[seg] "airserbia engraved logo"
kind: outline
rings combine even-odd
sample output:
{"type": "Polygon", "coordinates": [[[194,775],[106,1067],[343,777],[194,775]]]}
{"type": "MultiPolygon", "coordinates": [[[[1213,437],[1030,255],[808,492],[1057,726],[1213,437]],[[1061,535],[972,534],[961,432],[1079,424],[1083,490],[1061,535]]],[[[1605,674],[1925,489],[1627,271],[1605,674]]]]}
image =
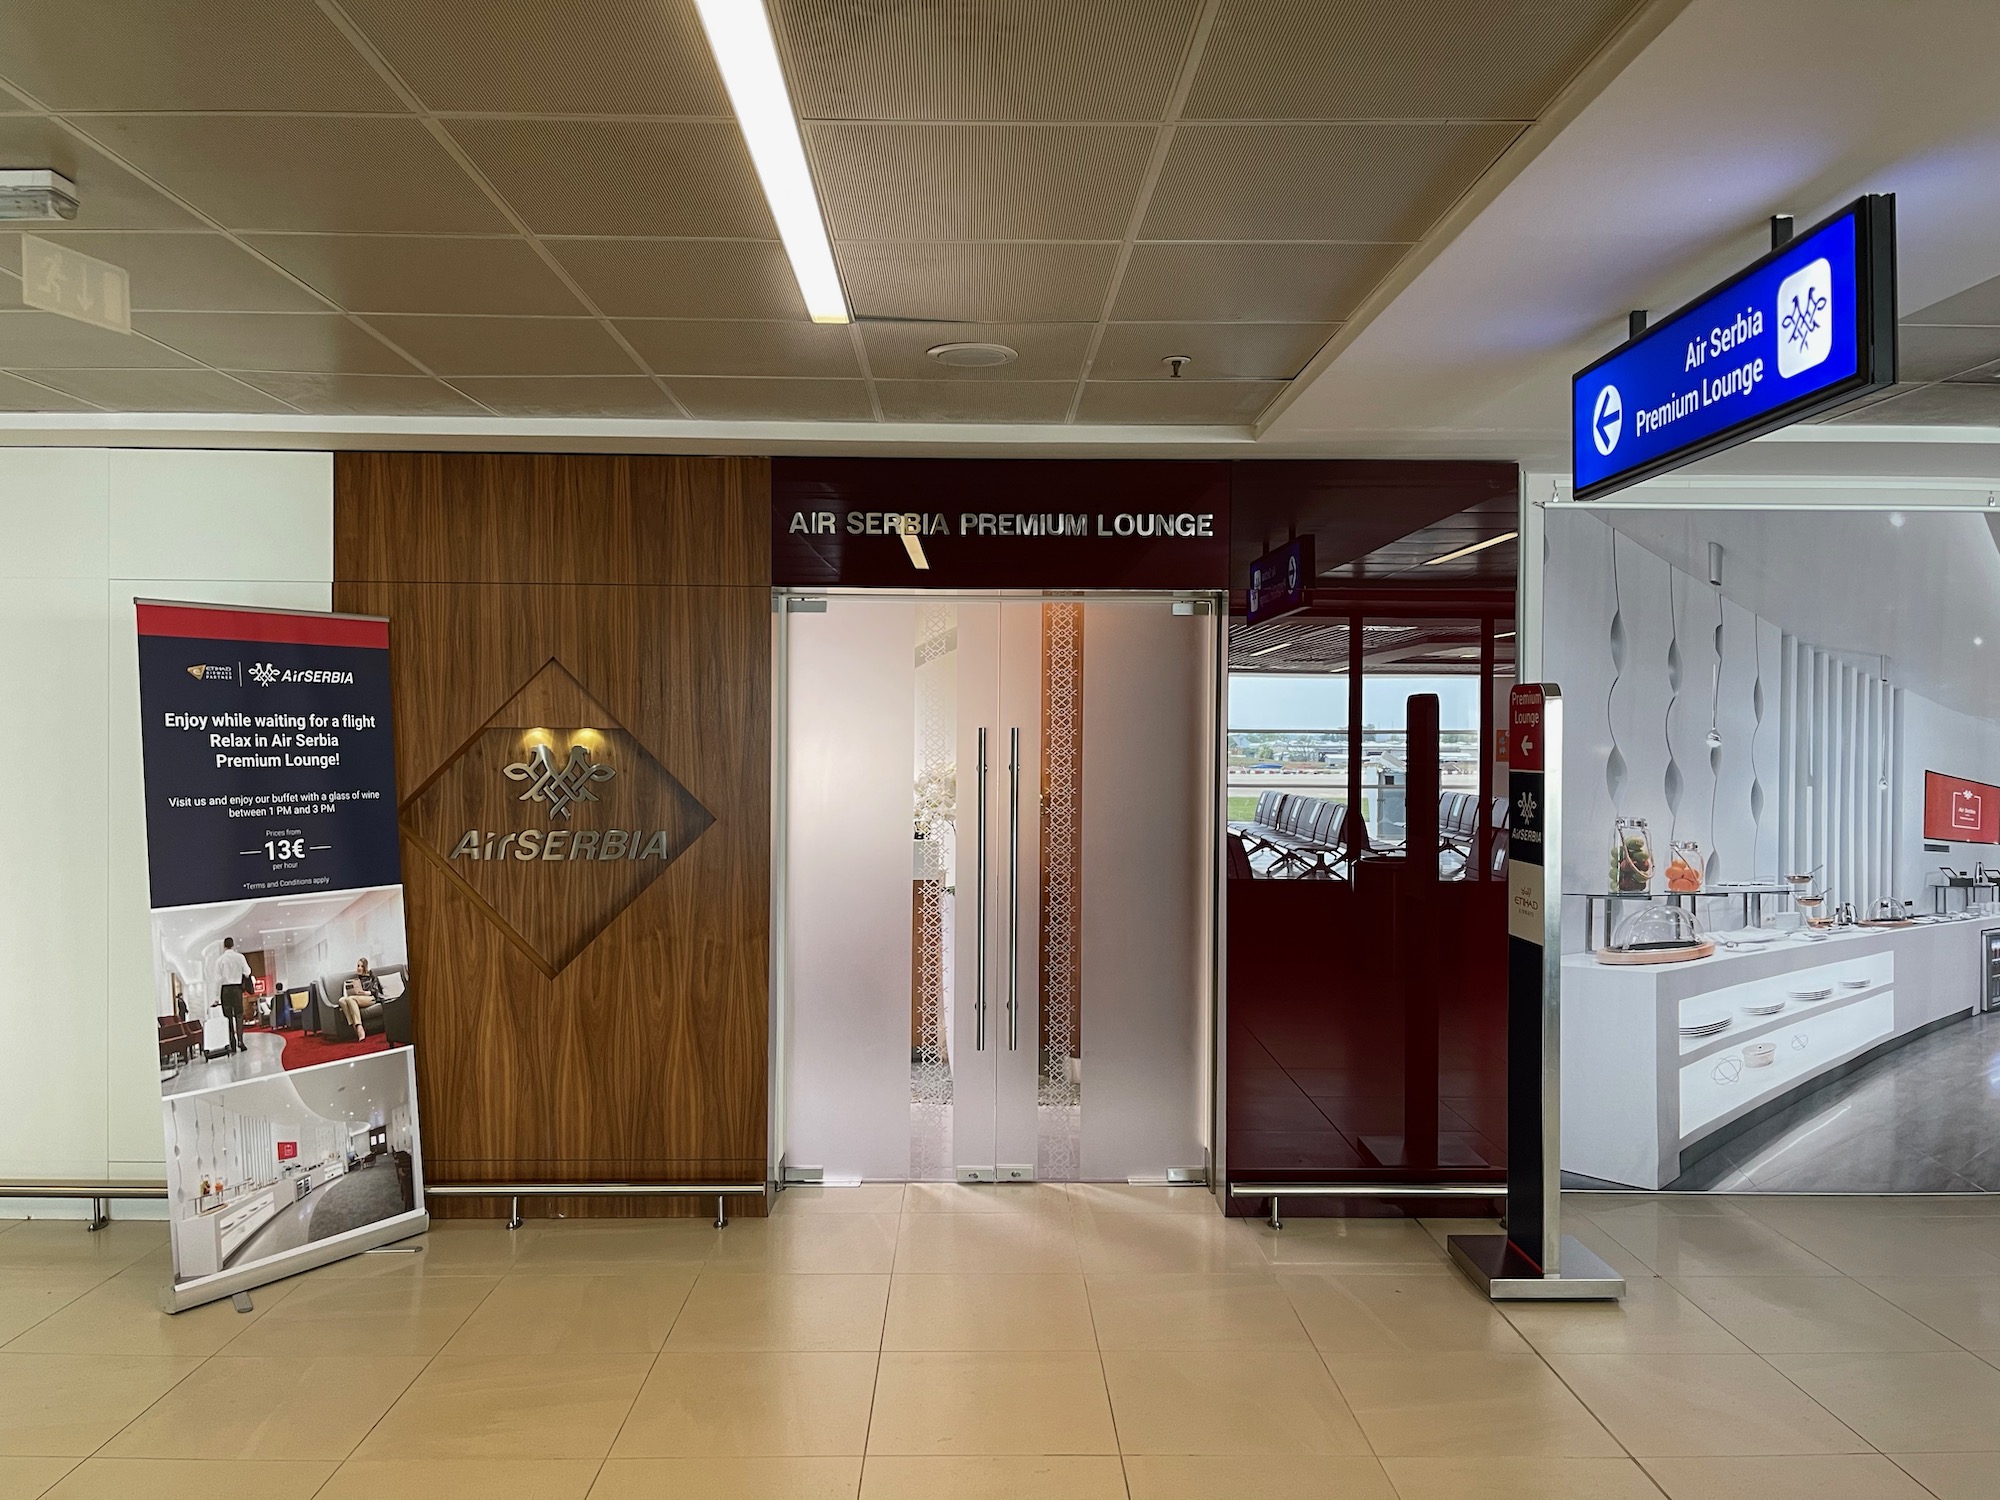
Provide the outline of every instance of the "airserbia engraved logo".
{"type": "Polygon", "coordinates": [[[548,805],[551,818],[567,818],[573,803],[599,800],[590,787],[593,782],[608,781],[617,774],[611,765],[594,762],[587,747],[581,744],[571,745],[566,763],[558,768],[551,747],[544,742],[532,745],[527,761],[505,765],[504,774],[511,780],[529,782],[528,788],[517,799],[526,802],[542,802],[548,805]]]}

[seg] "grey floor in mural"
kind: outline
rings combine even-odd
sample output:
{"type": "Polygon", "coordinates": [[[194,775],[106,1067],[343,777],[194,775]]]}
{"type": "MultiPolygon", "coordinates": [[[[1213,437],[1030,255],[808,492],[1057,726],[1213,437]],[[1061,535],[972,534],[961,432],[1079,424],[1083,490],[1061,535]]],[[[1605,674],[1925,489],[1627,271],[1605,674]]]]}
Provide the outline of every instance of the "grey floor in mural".
{"type": "Polygon", "coordinates": [[[197,1057],[162,1075],[161,1091],[163,1096],[200,1092],[226,1084],[283,1072],[284,1037],[272,1033],[252,1031],[244,1034],[245,1052],[227,1054],[211,1061],[197,1057]]]}
{"type": "Polygon", "coordinates": [[[266,1223],[229,1257],[229,1266],[251,1262],[391,1217],[405,1210],[401,1185],[389,1157],[379,1157],[318,1190],[266,1223]]]}
{"type": "Polygon", "coordinates": [[[1668,1186],[1670,1190],[1879,1193],[2000,1191],[2000,1013],[1974,1015],[1916,1040],[1815,1093],[1709,1155],[1668,1186]]]}

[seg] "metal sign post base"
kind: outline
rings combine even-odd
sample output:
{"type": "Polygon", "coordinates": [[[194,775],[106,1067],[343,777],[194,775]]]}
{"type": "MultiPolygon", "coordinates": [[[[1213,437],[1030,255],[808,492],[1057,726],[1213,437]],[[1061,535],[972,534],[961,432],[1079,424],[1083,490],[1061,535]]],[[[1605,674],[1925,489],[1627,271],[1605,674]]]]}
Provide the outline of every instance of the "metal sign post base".
{"type": "Polygon", "coordinates": [[[1567,1235],[1560,1236],[1559,1274],[1546,1274],[1511,1244],[1505,1235],[1460,1235],[1448,1237],[1447,1246],[1453,1261],[1493,1300],[1618,1300],[1624,1295],[1625,1283],[1621,1275],[1576,1239],[1567,1235]]]}

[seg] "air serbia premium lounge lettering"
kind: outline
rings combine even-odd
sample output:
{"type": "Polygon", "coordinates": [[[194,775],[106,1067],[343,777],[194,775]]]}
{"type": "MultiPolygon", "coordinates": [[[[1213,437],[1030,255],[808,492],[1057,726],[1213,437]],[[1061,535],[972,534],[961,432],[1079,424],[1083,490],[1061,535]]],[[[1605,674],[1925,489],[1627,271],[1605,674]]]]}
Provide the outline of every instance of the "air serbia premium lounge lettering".
{"type": "MultiPolygon", "coordinates": [[[[1656,406],[1639,410],[1635,417],[1635,432],[1641,435],[1661,430],[1685,416],[1734,397],[1753,395],[1766,377],[1766,360],[1760,355],[1739,362],[1719,373],[1698,375],[1693,387],[1656,406]]],[[[1692,338],[1686,345],[1684,372],[1703,370],[1711,358],[1719,360],[1764,333],[1765,323],[1761,308],[1751,307],[1737,313],[1730,323],[1712,327],[1705,338],[1692,338]]]]}
{"type": "MultiPolygon", "coordinates": [[[[1010,513],[978,512],[957,515],[956,536],[1022,537],[1212,538],[1216,534],[1214,513],[1058,513],[1010,513]]],[[[790,535],[831,536],[844,532],[851,536],[953,536],[952,518],[944,513],[849,511],[843,521],[835,511],[794,511],[787,530],[790,535]]]]}

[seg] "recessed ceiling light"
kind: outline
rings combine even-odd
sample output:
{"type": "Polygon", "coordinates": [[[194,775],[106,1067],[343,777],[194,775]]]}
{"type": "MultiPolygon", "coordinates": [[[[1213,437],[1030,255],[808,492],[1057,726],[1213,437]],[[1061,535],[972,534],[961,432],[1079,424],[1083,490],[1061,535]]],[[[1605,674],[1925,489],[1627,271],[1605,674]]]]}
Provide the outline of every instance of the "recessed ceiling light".
{"type": "Polygon", "coordinates": [[[1283,649],[1293,643],[1288,640],[1283,640],[1269,646],[1264,647],[1249,653],[1253,657],[1271,653],[1283,649]]]}
{"type": "Polygon", "coordinates": [[[810,316],[817,323],[848,323],[848,310],[763,0],[695,0],[703,26],[810,316]]]}
{"type": "Polygon", "coordinates": [[[1517,538],[1518,531],[1510,531],[1430,559],[1423,565],[1435,565],[1458,559],[1517,538]]]}
{"type": "Polygon", "coordinates": [[[77,215],[79,204],[76,185],[63,174],[47,169],[0,169],[0,220],[21,221],[46,220],[73,220],[77,215]]]}
{"type": "Polygon", "coordinates": [[[1017,360],[1018,354],[1015,349],[998,343],[976,342],[952,342],[932,346],[927,352],[930,358],[952,368],[992,368],[1011,364],[1017,360]]]}

